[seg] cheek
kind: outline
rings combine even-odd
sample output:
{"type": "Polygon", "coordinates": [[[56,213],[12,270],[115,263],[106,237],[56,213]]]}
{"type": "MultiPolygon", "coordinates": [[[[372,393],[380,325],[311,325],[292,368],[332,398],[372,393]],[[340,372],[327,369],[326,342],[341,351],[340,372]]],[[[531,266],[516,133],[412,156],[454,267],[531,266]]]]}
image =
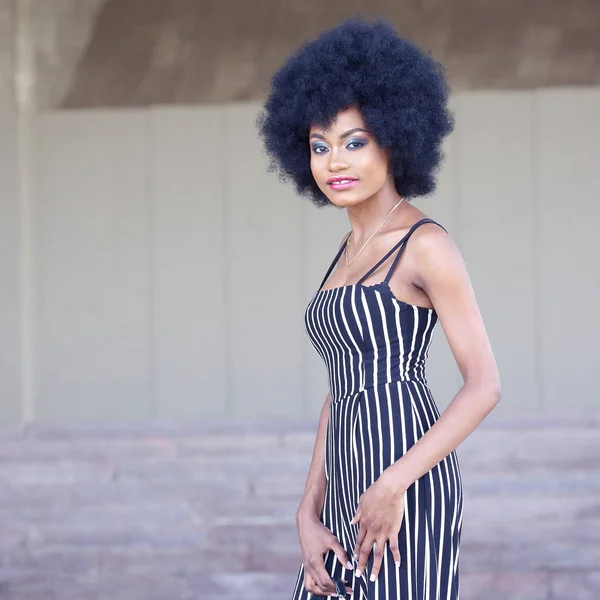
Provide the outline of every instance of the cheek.
{"type": "Polygon", "coordinates": [[[317,173],[322,171],[325,165],[325,161],[323,159],[323,155],[316,154],[311,151],[310,156],[309,162],[312,173],[317,173]]]}
{"type": "Polygon", "coordinates": [[[374,186],[382,186],[388,178],[388,164],[386,158],[381,156],[379,153],[372,153],[365,162],[364,168],[369,173],[369,178],[374,186]]]}
{"type": "Polygon", "coordinates": [[[324,172],[326,168],[324,165],[322,160],[319,160],[320,157],[316,156],[311,152],[310,166],[311,172],[314,180],[320,190],[324,193],[328,193],[328,188],[324,181],[328,178],[327,173],[324,172]]]}
{"type": "Polygon", "coordinates": [[[318,181],[318,174],[319,170],[318,166],[318,162],[314,160],[314,156],[311,152],[310,163],[310,169],[312,174],[314,178],[318,181]]]}

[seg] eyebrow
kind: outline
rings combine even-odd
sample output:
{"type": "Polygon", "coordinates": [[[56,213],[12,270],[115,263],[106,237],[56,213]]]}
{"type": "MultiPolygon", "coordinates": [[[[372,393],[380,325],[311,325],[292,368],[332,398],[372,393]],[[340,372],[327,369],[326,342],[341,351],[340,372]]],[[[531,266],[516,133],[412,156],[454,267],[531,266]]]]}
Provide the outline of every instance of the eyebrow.
{"type": "MultiPolygon", "coordinates": [[[[366,129],[360,128],[354,128],[352,129],[347,131],[341,135],[340,134],[340,139],[344,139],[345,138],[356,132],[360,132],[369,133],[366,129]]],[[[313,133],[310,135],[310,139],[314,137],[325,140],[324,139],[326,138],[322,135],[317,133],[313,133]]]]}

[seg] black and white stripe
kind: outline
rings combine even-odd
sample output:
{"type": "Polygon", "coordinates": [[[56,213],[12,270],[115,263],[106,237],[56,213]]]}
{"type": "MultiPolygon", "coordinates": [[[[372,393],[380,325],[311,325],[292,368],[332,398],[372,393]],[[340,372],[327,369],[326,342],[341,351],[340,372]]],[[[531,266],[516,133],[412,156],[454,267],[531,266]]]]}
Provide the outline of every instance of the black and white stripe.
{"type": "MultiPolygon", "coordinates": [[[[327,488],[321,520],[337,537],[351,557],[359,527],[350,525],[361,495],[387,467],[400,458],[439,419],[439,412],[425,380],[425,365],[437,318],[434,310],[405,303],[395,298],[388,284],[391,272],[397,264],[398,256],[383,283],[370,286],[359,284],[319,290],[307,307],[305,322],[312,343],[325,362],[329,376],[331,400],[326,442],[326,466],[327,488]]],[[[402,562],[399,570],[389,550],[385,553],[382,568],[376,582],[369,582],[372,557],[361,579],[354,578],[354,571],[346,569],[330,551],[325,557],[325,566],[330,574],[349,580],[356,600],[458,600],[458,561],[462,519],[462,489],[458,461],[454,451],[411,486],[405,494],[405,514],[398,540],[402,562]]],[[[301,565],[293,596],[293,600],[308,600],[311,596],[303,587],[304,570],[301,565]]],[[[412,230],[396,248],[401,253],[412,230]]],[[[333,264],[340,258],[343,246],[333,264]]]]}

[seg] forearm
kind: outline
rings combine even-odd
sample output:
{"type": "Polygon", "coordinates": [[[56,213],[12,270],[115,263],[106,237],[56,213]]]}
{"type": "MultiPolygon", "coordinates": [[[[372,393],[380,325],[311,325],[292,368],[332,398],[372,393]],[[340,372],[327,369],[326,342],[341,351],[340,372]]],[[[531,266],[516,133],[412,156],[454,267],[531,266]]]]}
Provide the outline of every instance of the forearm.
{"type": "Polygon", "coordinates": [[[313,454],[306,482],[303,496],[299,507],[296,514],[297,517],[303,514],[320,515],[324,503],[326,486],[325,465],[325,446],[327,426],[329,416],[330,398],[330,394],[328,393],[321,411],[313,454]]]}
{"type": "Polygon", "coordinates": [[[417,480],[430,470],[462,443],[489,413],[497,403],[499,399],[499,389],[497,385],[478,384],[466,382],[436,423],[414,444],[408,452],[385,471],[386,477],[400,491],[404,491],[417,480]]]}

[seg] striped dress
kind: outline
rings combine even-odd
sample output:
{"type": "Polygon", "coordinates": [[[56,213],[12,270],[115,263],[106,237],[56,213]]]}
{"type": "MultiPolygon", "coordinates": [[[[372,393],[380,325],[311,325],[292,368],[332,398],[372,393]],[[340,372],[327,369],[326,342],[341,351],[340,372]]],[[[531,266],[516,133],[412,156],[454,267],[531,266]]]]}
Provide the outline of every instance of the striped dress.
{"type": "MultiPolygon", "coordinates": [[[[361,495],[385,469],[401,457],[439,419],[439,412],[426,382],[425,364],[437,319],[435,310],[406,303],[396,298],[389,287],[389,282],[410,237],[417,227],[433,220],[423,219],[414,225],[400,242],[355,284],[322,290],[345,248],[343,244],[305,312],[305,323],[312,343],[325,362],[328,371],[331,398],[326,440],[325,467],[327,486],[321,520],[334,534],[351,558],[359,526],[350,524],[361,495]],[[368,286],[361,283],[396,253],[383,282],[368,286]]],[[[324,555],[325,567],[330,575],[346,580],[354,591],[353,600],[459,600],[458,581],[459,548],[462,522],[462,488],[457,456],[453,452],[412,485],[405,494],[404,518],[399,535],[401,566],[397,568],[387,544],[379,576],[374,583],[370,581],[373,554],[369,559],[365,572],[358,578],[341,564],[332,551],[324,555]]],[[[301,564],[293,596],[294,600],[317,599],[303,588],[304,568],[301,564]]]]}

